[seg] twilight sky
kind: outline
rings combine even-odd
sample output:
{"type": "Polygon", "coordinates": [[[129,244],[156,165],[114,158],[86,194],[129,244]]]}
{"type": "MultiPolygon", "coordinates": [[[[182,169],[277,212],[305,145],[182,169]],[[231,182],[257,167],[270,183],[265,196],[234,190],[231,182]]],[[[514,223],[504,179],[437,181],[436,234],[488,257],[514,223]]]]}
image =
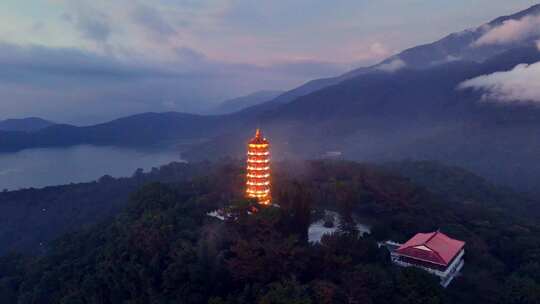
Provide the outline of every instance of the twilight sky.
{"type": "Polygon", "coordinates": [[[513,13],[538,3],[538,0],[332,0],[63,0],[1,0],[0,5],[0,119],[11,117],[38,116],[58,121],[83,124],[103,121],[123,115],[147,111],[199,111],[222,100],[260,90],[287,90],[314,78],[334,76],[356,67],[372,64],[406,48],[440,39],[447,34],[478,26],[499,16],[513,13]]]}

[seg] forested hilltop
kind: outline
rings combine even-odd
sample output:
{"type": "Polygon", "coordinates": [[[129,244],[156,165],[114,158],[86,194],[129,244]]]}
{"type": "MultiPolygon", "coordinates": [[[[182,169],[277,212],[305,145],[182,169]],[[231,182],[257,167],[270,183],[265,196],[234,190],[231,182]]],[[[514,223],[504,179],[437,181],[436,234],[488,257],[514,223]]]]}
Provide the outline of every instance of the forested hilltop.
{"type": "Polygon", "coordinates": [[[200,163],[193,165],[182,163],[173,163],[144,173],[142,169],[137,169],[131,177],[123,178],[114,178],[107,175],[94,182],[54,186],[38,189],[28,189],[0,192],[0,255],[10,252],[38,253],[46,251],[49,242],[65,233],[74,231],[86,226],[91,226],[109,217],[117,215],[125,206],[130,194],[146,183],[153,182],[176,183],[201,174],[207,174],[211,168],[210,163],[200,163]]]}
{"type": "Polygon", "coordinates": [[[331,303],[538,303],[540,299],[540,282],[538,258],[540,253],[540,223],[534,214],[523,218],[516,202],[508,202],[505,195],[493,195],[485,186],[483,194],[474,193],[474,189],[464,188],[447,201],[443,192],[445,179],[456,185],[457,176],[434,178],[435,192],[414,183],[415,178],[401,178],[397,172],[406,170],[411,176],[411,164],[389,168],[347,162],[311,161],[278,164],[274,177],[275,200],[282,208],[266,208],[254,215],[248,215],[249,202],[243,200],[244,171],[236,161],[209,165],[207,171],[176,181],[170,179],[148,184],[132,194],[126,207],[119,215],[96,226],[59,238],[45,255],[35,257],[12,254],[0,259],[0,303],[9,303],[331,303]],[[377,248],[377,241],[389,239],[404,241],[417,232],[433,231],[437,229],[467,242],[464,273],[447,289],[440,288],[436,279],[420,271],[393,267],[385,250],[377,248]],[[320,245],[308,244],[306,237],[307,229],[315,213],[323,209],[339,211],[344,223],[334,235],[324,237],[320,245]],[[236,219],[223,222],[207,216],[207,211],[232,204],[236,219]],[[372,234],[361,238],[355,229],[355,214],[371,220],[372,234]]]}

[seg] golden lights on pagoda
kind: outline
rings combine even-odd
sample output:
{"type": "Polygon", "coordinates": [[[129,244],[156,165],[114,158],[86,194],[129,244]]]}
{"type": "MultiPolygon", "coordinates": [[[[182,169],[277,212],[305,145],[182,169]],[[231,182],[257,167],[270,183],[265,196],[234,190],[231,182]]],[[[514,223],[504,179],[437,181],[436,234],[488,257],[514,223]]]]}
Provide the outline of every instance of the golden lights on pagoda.
{"type": "Polygon", "coordinates": [[[258,128],[254,137],[248,142],[247,165],[246,196],[257,200],[261,205],[271,205],[270,162],[269,143],[267,139],[263,137],[261,132],[258,128]]]}

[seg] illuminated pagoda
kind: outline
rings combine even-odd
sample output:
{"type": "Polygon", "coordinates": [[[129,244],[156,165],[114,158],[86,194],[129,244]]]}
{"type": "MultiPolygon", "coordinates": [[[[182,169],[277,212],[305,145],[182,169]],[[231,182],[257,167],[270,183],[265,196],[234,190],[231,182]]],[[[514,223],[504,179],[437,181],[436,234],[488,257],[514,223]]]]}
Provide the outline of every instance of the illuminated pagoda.
{"type": "Polygon", "coordinates": [[[247,161],[247,169],[246,196],[249,198],[256,199],[260,205],[271,205],[271,199],[270,157],[269,148],[269,143],[267,139],[263,137],[261,132],[258,128],[256,131],[255,137],[250,140],[248,144],[247,161]]]}

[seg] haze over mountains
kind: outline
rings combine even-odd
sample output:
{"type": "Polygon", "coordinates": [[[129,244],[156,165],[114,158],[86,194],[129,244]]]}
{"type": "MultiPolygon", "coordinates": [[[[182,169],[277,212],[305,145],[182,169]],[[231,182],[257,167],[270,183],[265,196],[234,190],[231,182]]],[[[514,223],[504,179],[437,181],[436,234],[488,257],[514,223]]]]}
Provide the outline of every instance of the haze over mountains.
{"type": "Polygon", "coordinates": [[[265,102],[234,113],[210,116],[174,113],[148,113],[119,119],[108,123],[85,127],[56,125],[29,133],[6,131],[0,133],[0,151],[11,151],[34,147],[84,144],[101,144],[125,146],[164,146],[179,145],[188,159],[208,159],[226,156],[242,156],[245,138],[259,125],[273,141],[273,153],[275,158],[316,158],[328,151],[342,151],[344,158],[366,160],[426,159],[443,161],[465,167],[501,183],[509,184],[523,190],[534,190],[534,180],[540,177],[540,141],[535,136],[540,130],[540,112],[534,102],[540,100],[540,94],[526,84],[533,86],[540,59],[539,41],[540,37],[540,4],[516,14],[498,18],[477,28],[450,35],[434,43],[413,48],[391,57],[376,65],[358,69],[337,77],[314,80],[265,102]]]}
{"type": "Polygon", "coordinates": [[[271,100],[283,93],[282,91],[258,91],[245,96],[243,96],[227,100],[221,103],[213,109],[210,110],[211,114],[227,114],[236,112],[271,100]]]}

